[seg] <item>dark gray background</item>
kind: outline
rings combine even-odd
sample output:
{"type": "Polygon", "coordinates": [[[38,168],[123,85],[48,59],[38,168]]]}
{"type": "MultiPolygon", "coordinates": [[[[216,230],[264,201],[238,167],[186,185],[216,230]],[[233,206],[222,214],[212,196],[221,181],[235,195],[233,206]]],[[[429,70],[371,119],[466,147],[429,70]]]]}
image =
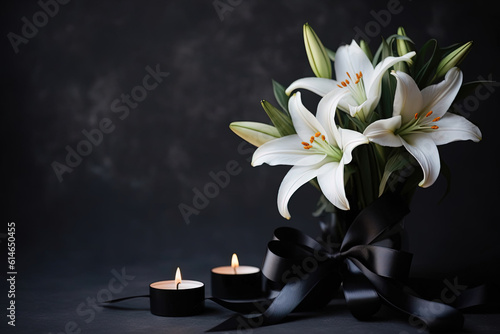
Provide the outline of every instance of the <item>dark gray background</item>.
{"type": "MultiPolygon", "coordinates": [[[[392,35],[401,24],[419,47],[428,39],[437,38],[441,46],[474,40],[474,47],[461,67],[466,81],[499,77],[498,54],[500,50],[498,11],[493,8],[494,1],[400,1],[401,12],[380,25],[373,14],[387,9],[388,1],[233,1],[232,10],[224,13],[221,19],[211,1],[185,1],[70,1],[15,53],[6,35],[11,32],[21,35],[24,17],[31,19],[42,8],[34,1],[9,1],[2,10],[3,62],[0,75],[2,84],[4,193],[6,200],[1,233],[5,233],[7,221],[16,221],[18,331],[59,332],[73,319],[84,332],[153,332],[172,325],[179,332],[199,332],[215,325],[231,313],[212,306],[208,315],[191,319],[158,319],[143,311],[135,315],[104,311],[88,324],[74,310],[87,297],[96,295],[112,277],[111,270],[125,268],[135,279],[116,297],[147,292],[148,282],[172,278],[176,267],[180,266],[186,278],[209,282],[209,268],[228,263],[233,251],[239,254],[241,264],[260,265],[274,227],[289,225],[315,235],[319,232],[316,220],[310,216],[319,194],[307,184],[290,201],[292,220],[288,222],[278,214],[275,195],[288,167],[250,167],[250,145],[239,147],[242,141],[227,128],[230,122],[240,120],[268,121],[259,103],[262,98],[274,102],[271,78],[287,85],[297,78],[312,75],[303,46],[302,25],[309,21],[327,47],[335,50],[339,45],[350,42],[358,30],[369,28],[370,46],[374,52],[382,36],[392,35]],[[115,127],[88,156],[59,182],[51,166],[52,161],[64,162],[67,144],[73,148],[84,138],[82,131],[95,129],[103,118],[110,118],[115,127]],[[157,67],[170,74],[122,121],[111,109],[111,102],[141,84],[147,67],[157,67]],[[210,174],[223,171],[231,160],[240,172],[186,224],[177,206],[182,203],[193,206],[194,189],[202,189],[212,181],[210,174]]],[[[455,276],[467,284],[498,276],[500,224],[495,214],[499,201],[498,144],[498,85],[492,95],[465,107],[484,135],[481,143],[463,142],[440,147],[441,154],[452,170],[452,192],[438,205],[447,183],[441,178],[430,188],[417,190],[406,224],[408,248],[415,255],[411,274],[424,277],[455,276]]],[[[378,322],[374,327],[386,332],[417,331],[402,320],[396,327],[378,322]]],[[[343,324],[347,326],[358,323],[345,312],[343,324]]],[[[364,332],[371,324],[359,324],[358,332],[364,332]]],[[[285,327],[289,332],[300,320],[285,327]]],[[[0,240],[5,255],[5,239],[0,240]]]]}

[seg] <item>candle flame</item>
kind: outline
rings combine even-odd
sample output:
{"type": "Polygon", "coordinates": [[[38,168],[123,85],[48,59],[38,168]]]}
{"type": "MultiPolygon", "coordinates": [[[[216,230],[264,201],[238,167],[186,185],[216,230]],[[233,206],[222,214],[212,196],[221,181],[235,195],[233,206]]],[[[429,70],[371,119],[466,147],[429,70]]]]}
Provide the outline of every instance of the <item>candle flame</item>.
{"type": "Polygon", "coordinates": [[[175,278],[175,284],[176,286],[182,282],[182,279],[180,269],[178,266],[176,271],[175,278]]]}
{"type": "Polygon", "coordinates": [[[231,266],[232,268],[236,268],[239,267],[239,263],[237,255],[235,253],[232,255],[231,266]]]}

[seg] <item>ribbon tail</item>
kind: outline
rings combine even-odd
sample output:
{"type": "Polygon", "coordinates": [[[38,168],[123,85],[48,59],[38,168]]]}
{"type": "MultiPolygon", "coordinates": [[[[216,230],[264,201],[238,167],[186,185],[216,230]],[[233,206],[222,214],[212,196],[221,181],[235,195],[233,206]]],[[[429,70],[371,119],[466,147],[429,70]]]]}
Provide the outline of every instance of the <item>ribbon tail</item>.
{"type": "Polygon", "coordinates": [[[374,314],[380,309],[381,303],[381,299],[371,283],[357,267],[348,259],[346,259],[347,266],[342,270],[343,282],[343,289],[346,302],[350,311],[353,316],[360,320],[365,320],[374,314]]]}
{"type": "Polygon", "coordinates": [[[305,275],[300,279],[298,277],[288,278],[289,282],[282,289],[279,294],[267,309],[261,314],[250,314],[249,316],[241,315],[235,315],[213,328],[206,332],[226,331],[240,329],[250,329],[275,324],[282,320],[298,306],[301,302],[309,293],[322,279],[326,277],[332,268],[331,264],[319,265],[317,270],[305,275]]]}
{"type": "Polygon", "coordinates": [[[240,314],[237,314],[226,320],[220,324],[205,332],[217,332],[233,330],[237,330],[238,332],[245,329],[250,329],[258,327],[263,321],[262,315],[248,316],[244,316],[240,314]]]}
{"type": "Polygon", "coordinates": [[[276,297],[272,297],[267,299],[263,299],[251,301],[243,301],[239,302],[224,300],[219,298],[213,297],[206,298],[212,301],[221,306],[227,309],[235,312],[248,314],[253,312],[257,312],[261,313],[265,311],[275,298],[276,297]]]}
{"type": "MultiPolygon", "coordinates": [[[[138,295],[134,296],[131,296],[115,299],[101,302],[104,304],[108,304],[115,303],[131,299],[140,298],[148,298],[151,296],[149,295],[138,295]]],[[[105,306],[107,305],[103,305],[101,306],[105,306]]]]}
{"type": "Polygon", "coordinates": [[[388,304],[410,316],[410,322],[417,325],[420,320],[420,325],[432,332],[435,331],[461,331],[464,321],[463,315],[455,308],[445,304],[431,301],[417,297],[408,293],[410,289],[401,283],[391,279],[380,276],[372,272],[365,267],[357,260],[352,260],[356,265],[370,281],[376,289],[382,299],[388,304]]]}
{"type": "Polygon", "coordinates": [[[480,307],[488,309],[500,309],[500,304],[498,301],[500,297],[500,289],[490,284],[482,284],[482,285],[472,288],[467,289],[459,293],[452,305],[457,308],[462,310],[480,307]]]}
{"type": "Polygon", "coordinates": [[[114,304],[117,303],[127,300],[138,298],[150,298],[150,295],[137,295],[135,296],[131,296],[110,300],[101,302],[100,304],[99,302],[99,306],[110,309],[122,309],[133,310],[131,309],[139,310],[139,308],[122,307],[118,305],[114,304]]]}

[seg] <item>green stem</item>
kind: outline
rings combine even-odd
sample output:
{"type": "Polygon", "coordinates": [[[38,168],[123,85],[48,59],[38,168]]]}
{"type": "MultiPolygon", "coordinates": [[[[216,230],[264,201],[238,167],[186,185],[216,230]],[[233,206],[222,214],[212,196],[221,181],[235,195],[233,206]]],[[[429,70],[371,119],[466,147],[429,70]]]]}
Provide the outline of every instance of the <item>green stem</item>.
{"type": "Polygon", "coordinates": [[[372,171],[375,167],[371,161],[369,153],[370,153],[369,147],[361,146],[357,149],[355,157],[359,172],[357,180],[357,189],[360,200],[361,205],[361,209],[365,208],[368,204],[372,203],[375,198],[377,198],[373,196],[374,190],[373,192],[372,171]]]}
{"type": "Polygon", "coordinates": [[[376,189],[374,189],[375,193],[375,194],[378,198],[378,185],[380,184],[385,168],[386,160],[385,156],[384,147],[374,143],[371,144],[372,148],[372,154],[374,158],[374,162],[376,166],[376,169],[377,173],[374,179],[376,189]]]}

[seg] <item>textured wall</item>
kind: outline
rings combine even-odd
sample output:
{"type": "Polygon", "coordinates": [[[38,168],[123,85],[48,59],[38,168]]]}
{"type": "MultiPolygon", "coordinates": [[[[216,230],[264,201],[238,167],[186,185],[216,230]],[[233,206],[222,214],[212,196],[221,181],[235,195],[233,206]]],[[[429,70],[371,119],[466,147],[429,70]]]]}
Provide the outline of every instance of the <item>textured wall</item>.
{"type": "MultiPolygon", "coordinates": [[[[244,0],[192,1],[130,1],[110,2],[70,1],[48,9],[53,15],[40,16],[41,5],[34,1],[11,1],[2,12],[3,62],[1,69],[2,88],[4,181],[8,207],[2,219],[18,222],[18,249],[25,265],[57,263],[107,263],[165,259],[186,256],[214,261],[237,250],[250,261],[258,264],[274,227],[289,224],[316,234],[318,226],[310,216],[318,196],[313,188],[305,187],[295,194],[290,204],[293,217],[289,223],[280,217],[276,208],[276,192],[287,167],[250,167],[248,159],[253,151],[227,128],[231,120],[267,120],[258,102],[262,99],[273,101],[271,78],[286,85],[297,78],[311,75],[302,41],[302,23],[309,22],[327,46],[333,49],[351,40],[360,31],[369,35],[371,48],[377,47],[381,36],[390,36],[401,24],[418,45],[433,37],[443,46],[474,39],[474,47],[462,67],[466,81],[488,78],[498,79],[499,32],[497,15],[488,2],[414,1],[248,1],[244,0]],[[229,169],[232,174],[228,183],[214,191],[215,195],[186,224],[177,206],[182,203],[192,206],[196,192],[213,180],[211,175],[229,169]],[[53,168],[54,161],[66,165],[67,147],[89,153],[81,159],[69,158],[74,167],[58,178],[53,168]],[[24,26],[35,18],[39,25],[37,33],[24,26]],[[85,132],[95,141],[91,146],[79,143],[86,139],[85,132]],[[9,40],[9,32],[31,38],[9,40]],[[398,8],[390,17],[384,16],[388,8],[398,8]]],[[[442,148],[442,155],[451,167],[453,177],[452,192],[441,205],[436,205],[446,186],[442,179],[432,188],[419,190],[406,223],[410,250],[415,253],[414,270],[419,273],[475,269],[483,262],[499,261],[498,220],[493,214],[500,198],[495,124],[499,123],[498,91],[489,96],[471,101],[469,119],[479,124],[485,139],[480,143],[455,143],[442,148]]]]}

